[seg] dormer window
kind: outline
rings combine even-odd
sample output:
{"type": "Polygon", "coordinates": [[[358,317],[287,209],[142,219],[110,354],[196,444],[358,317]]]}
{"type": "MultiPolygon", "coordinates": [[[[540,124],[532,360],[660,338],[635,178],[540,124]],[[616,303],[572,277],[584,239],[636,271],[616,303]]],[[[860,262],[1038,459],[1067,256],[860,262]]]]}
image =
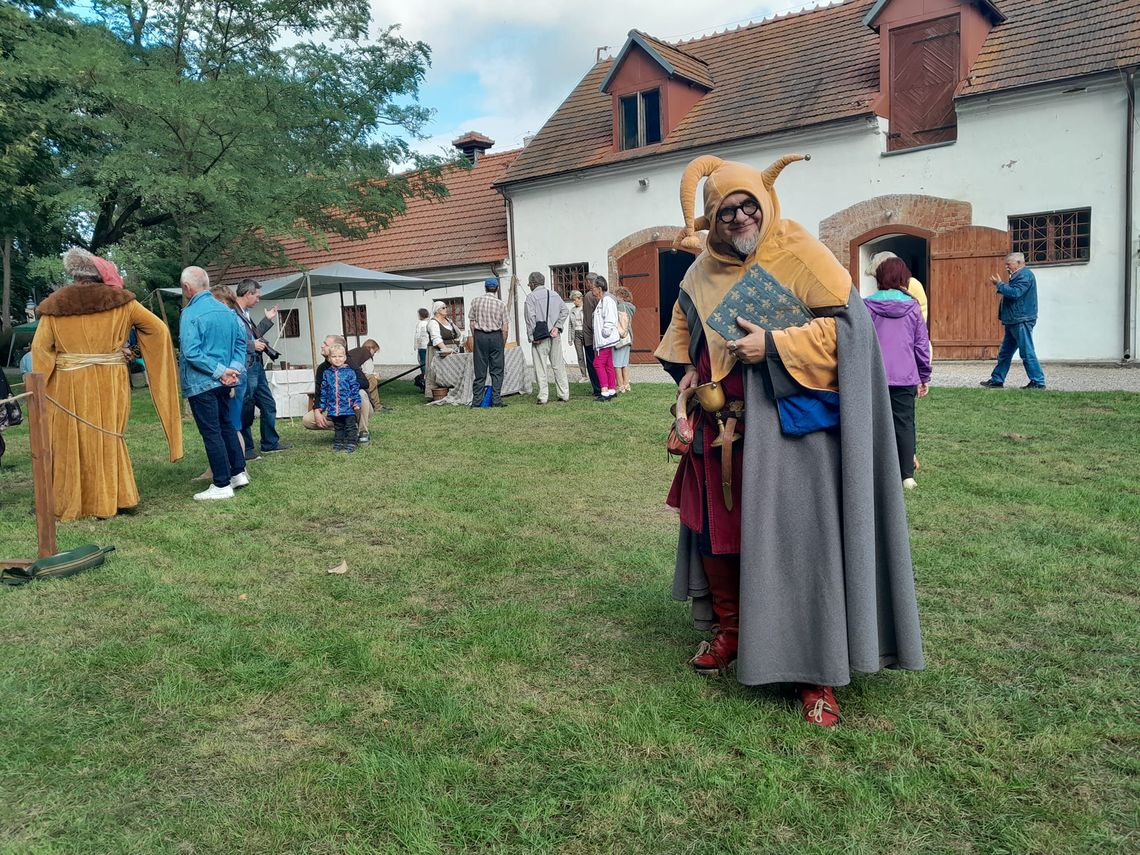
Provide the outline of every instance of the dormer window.
{"type": "Polygon", "coordinates": [[[670,45],[635,30],[630,32],[627,42],[612,64],[599,89],[612,99],[613,131],[613,148],[615,152],[628,151],[663,143],[705,93],[713,89],[713,81],[707,63],[676,46],[670,45]]]}
{"type": "Polygon", "coordinates": [[[661,125],[661,101],[659,88],[623,96],[619,99],[620,137],[622,151],[660,142],[662,138],[661,125]]]}
{"type": "Polygon", "coordinates": [[[941,0],[937,3],[917,3],[898,0],[876,0],[862,21],[880,34],[880,94],[874,106],[876,112],[888,120],[887,153],[951,143],[957,139],[956,97],[991,29],[1006,19],[991,0],[941,0]]]}

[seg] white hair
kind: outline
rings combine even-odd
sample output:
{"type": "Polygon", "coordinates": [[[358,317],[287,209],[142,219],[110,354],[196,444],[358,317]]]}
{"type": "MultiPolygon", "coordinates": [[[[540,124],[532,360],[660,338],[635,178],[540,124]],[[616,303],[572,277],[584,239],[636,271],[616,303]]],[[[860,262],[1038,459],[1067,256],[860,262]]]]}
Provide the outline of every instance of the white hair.
{"type": "Polygon", "coordinates": [[[197,292],[207,289],[210,285],[208,273],[203,268],[195,266],[191,266],[183,269],[180,278],[180,283],[192,291],[197,292]]]}
{"type": "Polygon", "coordinates": [[[1006,256],[1006,260],[1012,260],[1020,263],[1025,265],[1025,255],[1021,252],[1011,252],[1006,256]]]}
{"type": "Polygon", "coordinates": [[[872,255],[868,261],[865,271],[866,275],[873,276],[875,275],[879,266],[885,261],[889,259],[898,257],[895,253],[888,251],[882,251],[872,255]]]}

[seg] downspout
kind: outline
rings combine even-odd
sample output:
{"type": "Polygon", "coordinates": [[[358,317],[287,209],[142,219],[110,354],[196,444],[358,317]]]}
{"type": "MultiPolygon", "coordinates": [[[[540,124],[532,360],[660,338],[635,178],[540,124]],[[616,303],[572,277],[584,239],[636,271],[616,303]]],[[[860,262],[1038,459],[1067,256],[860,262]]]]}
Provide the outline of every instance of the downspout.
{"type": "Polygon", "coordinates": [[[1126,79],[1128,105],[1127,110],[1125,184],[1124,299],[1122,360],[1126,362],[1131,360],[1132,324],[1132,315],[1133,273],[1136,260],[1136,254],[1133,248],[1133,188],[1135,176],[1134,150],[1135,146],[1136,99],[1135,90],[1135,67],[1127,72],[1126,79]]]}
{"type": "Polygon", "coordinates": [[[513,200],[505,193],[503,193],[507,211],[510,251],[511,275],[511,282],[509,291],[513,308],[515,331],[515,342],[521,344],[519,316],[517,298],[517,286],[519,281],[517,273],[517,266],[513,200]]]}

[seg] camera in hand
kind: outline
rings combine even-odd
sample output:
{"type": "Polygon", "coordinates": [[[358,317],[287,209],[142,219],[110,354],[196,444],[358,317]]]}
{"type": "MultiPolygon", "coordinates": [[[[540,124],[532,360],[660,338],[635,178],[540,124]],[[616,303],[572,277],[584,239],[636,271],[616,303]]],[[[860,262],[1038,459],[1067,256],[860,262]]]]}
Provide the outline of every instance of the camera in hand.
{"type": "Polygon", "coordinates": [[[280,352],[276,350],[263,339],[259,339],[265,346],[263,351],[269,358],[273,362],[277,362],[280,360],[281,356],[280,352]]]}

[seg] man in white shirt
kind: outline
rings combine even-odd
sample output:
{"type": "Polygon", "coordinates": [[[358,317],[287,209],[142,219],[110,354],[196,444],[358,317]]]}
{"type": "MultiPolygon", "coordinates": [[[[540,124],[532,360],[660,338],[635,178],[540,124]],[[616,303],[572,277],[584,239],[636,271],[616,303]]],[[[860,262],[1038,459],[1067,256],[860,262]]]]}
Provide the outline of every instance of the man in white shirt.
{"type": "Polygon", "coordinates": [[[545,278],[541,272],[531,272],[527,282],[532,291],[526,298],[524,306],[524,316],[527,335],[532,347],[532,355],[538,390],[537,405],[545,405],[548,401],[549,386],[548,373],[552,373],[559,401],[569,401],[569,388],[563,350],[562,337],[569,314],[569,308],[563,299],[545,284],[545,278]]]}

